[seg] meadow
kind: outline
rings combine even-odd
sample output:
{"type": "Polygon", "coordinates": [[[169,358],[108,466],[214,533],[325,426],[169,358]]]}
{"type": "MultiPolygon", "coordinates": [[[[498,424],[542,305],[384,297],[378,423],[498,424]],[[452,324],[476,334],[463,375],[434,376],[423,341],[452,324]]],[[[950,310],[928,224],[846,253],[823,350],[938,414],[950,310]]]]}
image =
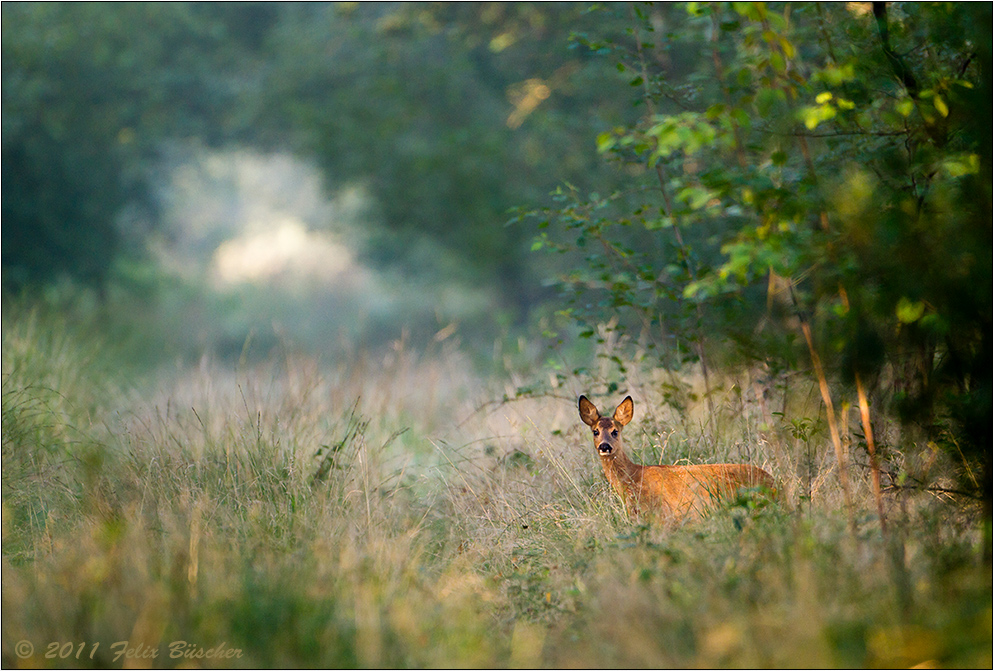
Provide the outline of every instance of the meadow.
{"type": "MultiPolygon", "coordinates": [[[[495,370],[483,371],[449,338],[418,349],[400,342],[377,353],[356,351],[327,362],[283,346],[261,361],[229,364],[205,358],[197,366],[167,366],[139,379],[124,375],[109,344],[38,311],[5,309],[3,324],[3,667],[233,667],[990,667],[992,663],[992,575],[979,503],[911,488],[885,491],[888,529],[881,531],[857,434],[850,443],[854,508],[846,512],[815,382],[799,374],[767,385],[766,413],[757,400],[758,385],[744,372],[723,376],[708,409],[694,369],[673,376],[632,362],[620,387],[606,365],[581,375],[559,375],[538,364],[525,342],[495,346],[495,370]],[[628,392],[636,398],[636,418],[626,431],[629,449],[642,464],[747,461],[768,469],[781,485],[782,501],[771,506],[731,503],[695,525],[666,530],[629,518],[607,485],[575,406],[580,392],[611,408],[628,392]]],[[[889,460],[899,471],[941,480],[947,465],[924,446],[919,454],[889,460]]],[[[882,444],[898,429],[880,425],[882,444]]]]}

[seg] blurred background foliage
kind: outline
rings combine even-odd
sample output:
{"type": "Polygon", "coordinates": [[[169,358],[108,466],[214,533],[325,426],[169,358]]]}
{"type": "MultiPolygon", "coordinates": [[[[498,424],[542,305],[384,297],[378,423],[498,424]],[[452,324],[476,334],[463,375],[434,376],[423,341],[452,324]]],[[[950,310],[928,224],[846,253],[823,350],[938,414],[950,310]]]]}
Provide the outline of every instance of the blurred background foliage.
{"type": "Polygon", "coordinates": [[[357,183],[368,192],[377,233],[366,238],[363,258],[376,265],[402,266],[409,273],[436,273],[434,258],[452,257],[449,280],[498,286],[504,304],[517,309],[540,298],[520,232],[503,227],[510,206],[540,200],[563,179],[590,185],[611,175],[589,149],[604,121],[624,121],[623,83],[583,48],[569,49],[569,34],[588,19],[581,5],[473,5],[201,3],[118,7],[101,3],[78,6],[57,3],[5,7],[3,51],[4,285],[16,288],[67,277],[103,290],[122,255],[140,256],[150,233],[162,227],[162,171],[164,160],[184,148],[250,147],[259,152],[288,152],[316,163],[330,190],[357,183]]]}

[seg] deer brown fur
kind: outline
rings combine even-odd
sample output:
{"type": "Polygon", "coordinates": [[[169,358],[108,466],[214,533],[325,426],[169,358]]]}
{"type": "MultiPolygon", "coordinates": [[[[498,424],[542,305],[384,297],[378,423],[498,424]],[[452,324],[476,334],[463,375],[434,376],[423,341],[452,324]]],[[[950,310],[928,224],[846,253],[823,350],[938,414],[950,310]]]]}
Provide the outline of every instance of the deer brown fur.
{"type": "Polygon", "coordinates": [[[630,514],[648,516],[664,522],[676,524],[697,519],[709,508],[724,499],[735,496],[740,488],[764,488],[772,492],[774,483],[771,475],[762,469],[748,464],[712,464],[683,466],[669,465],[640,465],[631,461],[625,452],[621,434],[623,427],[632,420],[635,404],[630,396],[625,398],[611,417],[602,417],[594,405],[582,394],[579,398],[579,411],[582,421],[592,428],[595,447],[604,473],[612,487],[621,498],[630,514]]]}

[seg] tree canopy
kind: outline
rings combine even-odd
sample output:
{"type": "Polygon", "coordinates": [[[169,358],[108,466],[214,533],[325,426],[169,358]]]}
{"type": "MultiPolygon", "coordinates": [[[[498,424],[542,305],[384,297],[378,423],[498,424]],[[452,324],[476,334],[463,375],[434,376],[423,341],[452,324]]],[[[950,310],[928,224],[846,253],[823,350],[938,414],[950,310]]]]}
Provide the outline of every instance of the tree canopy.
{"type": "Polygon", "coordinates": [[[605,132],[598,139],[599,150],[634,175],[630,188],[602,195],[563,190],[562,204],[533,213],[544,230],[534,245],[584,256],[586,263],[563,272],[561,285],[573,301],[565,313],[585,324],[588,338],[606,313],[616,313],[620,329],[659,351],[662,365],[679,365],[688,359],[707,366],[720,358],[779,369],[811,364],[821,380],[831,425],[833,414],[827,376],[856,387],[862,399],[871,386],[889,411],[960,458],[964,486],[990,494],[991,284],[992,269],[990,7],[940,4],[854,3],[840,4],[688,3],[683,6],[634,7],[630,37],[588,44],[612,50],[643,105],[641,121],[605,132]]]}

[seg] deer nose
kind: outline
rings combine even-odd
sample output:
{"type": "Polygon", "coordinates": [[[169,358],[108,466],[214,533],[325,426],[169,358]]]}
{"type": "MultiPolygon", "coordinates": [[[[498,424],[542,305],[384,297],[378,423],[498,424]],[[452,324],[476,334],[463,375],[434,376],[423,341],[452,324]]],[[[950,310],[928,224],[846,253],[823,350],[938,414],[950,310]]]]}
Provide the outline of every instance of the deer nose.
{"type": "Polygon", "coordinates": [[[607,442],[603,442],[598,445],[598,451],[603,454],[610,454],[613,449],[611,445],[607,442]]]}

